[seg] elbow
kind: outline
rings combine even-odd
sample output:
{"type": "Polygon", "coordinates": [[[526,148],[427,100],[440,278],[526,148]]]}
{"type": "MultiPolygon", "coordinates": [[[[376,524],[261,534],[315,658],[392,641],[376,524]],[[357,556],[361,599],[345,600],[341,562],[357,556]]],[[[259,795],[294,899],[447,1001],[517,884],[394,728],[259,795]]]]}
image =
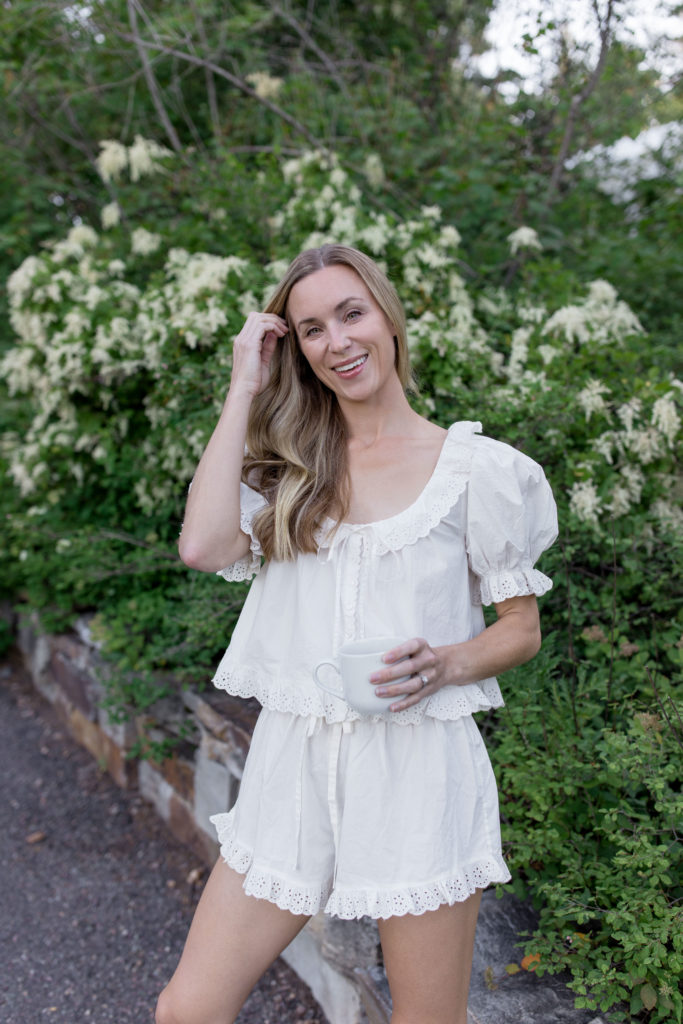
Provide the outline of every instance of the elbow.
{"type": "Polygon", "coordinates": [[[181,538],[178,544],[178,553],[181,560],[187,568],[197,569],[201,569],[201,560],[198,553],[188,544],[181,538]]]}
{"type": "Polygon", "coordinates": [[[178,553],[182,562],[189,568],[201,571],[214,571],[213,561],[208,558],[206,552],[200,547],[190,541],[181,534],[178,544],[178,553]]]}

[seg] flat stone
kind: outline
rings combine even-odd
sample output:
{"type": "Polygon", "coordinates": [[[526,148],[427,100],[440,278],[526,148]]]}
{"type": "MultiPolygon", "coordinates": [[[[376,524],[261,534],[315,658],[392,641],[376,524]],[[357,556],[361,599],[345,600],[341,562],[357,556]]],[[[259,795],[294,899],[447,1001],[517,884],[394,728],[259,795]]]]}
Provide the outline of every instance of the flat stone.
{"type": "Polygon", "coordinates": [[[587,1024],[596,1022],[591,1011],[574,1009],[574,995],[566,986],[566,978],[559,975],[538,977],[534,972],[522,970],[510,976],[504,968],[511,963],[520,964],[523,954],[518,945],[521,933],[535,929],[536,917],[530,906],[507,893],[498,900],[494,889],[484,892],[477,928],[469,1000],[469,1009],[473,1024],[587,1024]]]}
{"type": "Polygon", "coordinates": [[[357,920],[343,920],[324,914],[320,926],[320,939],[323,956],[340,971],[351,979],[356,980],[355,973],[360,964],[367,967],[376,966],[380,961],[379,935],[376,922],[368,918],[357,920]]]}
{"type": "Polygon", "coordinates": [[[218,857],[218,845],[214,835],[213,839],[198,825],[192,807],[179,797],[176,793],[172,793],[169,800],[169,812],[168,825],[170,830],[176,838],[195,853],[202,862],[212,865],[218,857]]]}
{"type": "Polygon", "coordinates": [[[229,744],[242,755],[242,762],[246,758],[255,724],[260,712],[260,706],[255,699],[245,700],[215,689],[201,694],[190,690],[184,691],[182,696],[185,704],[194,714],[203,727],[218,739],[229,744]]]}
{"type": "MultiPolygon", "coordinates": [[[[536,917],[531,907],[507,893],[499,900],[494,889],[484,892],[477,928],[468,1005],[468,1024],[603,1024],[600,1018],[592,1017],[590,1011],[574,1009],[574,995],[566,986],[566,977],[544,975],[541,979],[532,972],[522,970],[511,976],[505,970],[506,965],[521,962],[522,952],[517,945],[522,931],[530,931],[536,926],[536,917]]],[[[391,1013],[391,1001],[389,989],[383,969],[378,966],[357,970],[363,1002],[371,1024],[389,1024],[391,1013]]]]}
{"type": "Polygon", "coordinates": [[[159,766],[159,770],[162,775],[178,795],[182,799],[191,806],[194,802],[195,787],[194,783],[195,775],[195,766],[193,762],[178,756],[173,756],[163,760],[159,766]]]}
{"type": "Polygon", "coordinates": [[[67,699],[89,718],[94,721],[97,717],[98,700],[100,695],[93,683],[88,648],[74,635],[60,635],[49,639],[50,654],[48,668],[67,699]]]}
{"type": "Polygon", "coordinates": [[[138,783],[140,792],[144,799],[153,805],[162,819],[168,824],[170,820],[170,807],[173,790],[171,786],[155,768],[146,760],[141,760],[138,765],[138,783]]]}
{"type": "Polygon", "coordinates": [[[234,802],[237,791],[236,781],[226,766],[207,756],[202,744],[197,753],[195,772],[195,787],[194,816],[198,825],[208,835],[215,838],[215,831],[209,820],[211,815],[228,811],[234,802]]]}
{"type": "Polygon", "coordinates": [[[282,958],[307,984],[332,1024],[363,1024],[365,1018],[361,1004],[358,987],[341,974],[322,956],[317,936],[319,929],[319,913],[299,934],[282,954],[282,958]]]}

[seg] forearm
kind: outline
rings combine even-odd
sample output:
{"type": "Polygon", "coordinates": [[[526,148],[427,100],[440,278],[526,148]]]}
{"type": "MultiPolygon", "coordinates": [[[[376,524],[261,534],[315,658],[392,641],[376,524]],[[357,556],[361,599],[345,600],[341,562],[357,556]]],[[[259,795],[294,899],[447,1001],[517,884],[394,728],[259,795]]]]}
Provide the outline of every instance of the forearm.
{"type": "Polygon", "coordinates": [[[539,650],[541,641],[540,627],[534,598],[515,600],[528,602],[511,608],[476,637],[468,641],[434,649],[436,655],[443,663],[442,675],[443,685],[462,685],[495,676],[515,666],[530,660],[539,650]]]}
{"type": "Polygon", "coordinates": [[[411,639],[393,649],[384,656],[387,667],[373,674],[369,680],[378,686],[377,694],[399,699],[389,707],[391,711],[400,711],[415,704],[445,686],[461,686],[494,676],[527,661],[537,653],[541,641],[538,611],[535,596],[511,598],[496,605],[497,621],[471,640],[433,648],[424,638],[411,639]]]}
{"type": "Polygon", "coordinates": [[[248,542],[240,529],[240,484],[248,419],[252,398],[248,393],[230,391],[218,422],[198,465],[187,500],[183,526],[179,541],[179,552],[183,561],[191,567],[207,571],[214,571],[232,563],[245,554],[248,549],[248,542]]]}

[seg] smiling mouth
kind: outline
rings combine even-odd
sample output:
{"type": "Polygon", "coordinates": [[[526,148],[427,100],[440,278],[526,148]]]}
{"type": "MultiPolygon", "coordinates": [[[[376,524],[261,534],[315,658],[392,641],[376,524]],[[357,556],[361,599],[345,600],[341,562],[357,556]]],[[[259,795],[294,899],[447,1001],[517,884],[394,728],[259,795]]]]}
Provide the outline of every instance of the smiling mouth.
{"type": "Polygon", "coordinates": [[[368,357],[367,353],[353,361],[333,368],[335,373],[343,375],[357,369],[364,364],[368,357]]]}

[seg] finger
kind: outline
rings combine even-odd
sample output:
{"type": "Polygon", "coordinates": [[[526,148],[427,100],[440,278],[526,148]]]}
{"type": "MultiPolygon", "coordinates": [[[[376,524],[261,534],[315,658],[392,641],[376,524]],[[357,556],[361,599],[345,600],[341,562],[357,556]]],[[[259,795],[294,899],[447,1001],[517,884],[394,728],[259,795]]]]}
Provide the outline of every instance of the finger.
{"type": "Polygon", "coordinates": [[[400,698],[396,703],[390,705],[389,711],[394,712],[402,711],[419,703],[427,696],[430,696],[435,690],[428,680],[427,684],[423,684],[421,677],[418,677],[418,689],[413,688],[413,690],[400,698]]]}
{"type": "Polygon", "coordinates": [[[404,657],[385,669],[374,672],[370,677],[370,682],[377,684],[391,683],[393,680],[400,679],[406,676],[412,676],[434,666],[436,662],[436,656],[430,647],[423,640],[416,640],[397,648],[399,650],[410,645],[421,644],[420,649],[413,655],[404,657]]]}
{"type": "Polygon", "coordinates": [[[394,648],[384,654],[382,660],[389,664],[410,656],[419,653],[420,649],[426,645],[426,641],[421,638],[412,638],[406,641],[394,648]]]}
{"type": "Polygon", "coordinates": [[[288,323],[276,314],[270,314],[250,312],[242,329],[235,340],[251,342],[255,340],[262,341],[267,333],[274,332],[276,337],[281,337],[289,331],[288,323]]]}
{"type": "Polygon", "coordinates": [[[425,672],[421,673],[412,673],[407,678],[403,678],[406,674],[404,672],[400,682],[393,682],[389,681],[377,684],[377,688],[376,692],[378,696],[397,697],[418,693],[429,685],[429,679],[425,672]]]}
{"type": "Polygon", "coordinates": [[[275,349],[279,337],[275,331],[271,330],[264,335],[261,351],[261,358],[264,363],[269,364],[275,349]]]}

